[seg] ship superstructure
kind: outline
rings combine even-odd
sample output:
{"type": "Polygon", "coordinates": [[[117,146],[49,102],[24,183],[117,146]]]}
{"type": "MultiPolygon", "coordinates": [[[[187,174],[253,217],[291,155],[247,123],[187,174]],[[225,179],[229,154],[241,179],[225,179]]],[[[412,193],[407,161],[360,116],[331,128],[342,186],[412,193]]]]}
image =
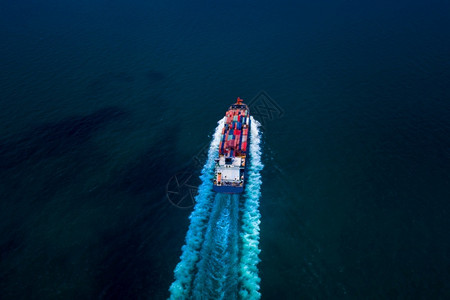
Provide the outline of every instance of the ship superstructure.
{"type": "Polygon", "coordinates": [[[222,132],[218,158],[216,158],[215,171],[213,190],[222,193],[243,193],[245,184],[246,168],[248,158],[248,148],[250,128],[251,123],[250,118],[250,114],[248,106],[244,104],[242,99],[238,98],[236,103],[231,105],[225,115],[226,119],[222,132]]]}

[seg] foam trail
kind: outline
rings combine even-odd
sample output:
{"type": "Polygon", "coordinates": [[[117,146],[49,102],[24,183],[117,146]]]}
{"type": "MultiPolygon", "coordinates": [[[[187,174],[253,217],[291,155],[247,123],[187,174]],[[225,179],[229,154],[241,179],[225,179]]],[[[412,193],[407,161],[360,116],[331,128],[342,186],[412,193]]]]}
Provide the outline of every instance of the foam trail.
{"type": "Polygon", "coordinates": [[[193,299],[237,299],[238,295],[237,284],[238,286],[238,239],[239,199],[239,195],[222,194],[218,193],[215,199],[204,242],[201,252],[202,259],[199,261],[197,275],[194,281],[194,286],[192,295],[193,299]]]}
{"type": "Polygon", "coordinates": [[[171,294],[170,299],[184,299],[188,298],[191,291],[191,287],[193,280],[193,276],[195,265],[199,259],[199,253],[203,240],[203,236],[211,207],[212,198],[214,194],[211,183],[214,175],[214,159],[216,158],[221,136],[221,132],[225,121],[225,117],[219,121],[209,148],[207,161],[204,166],[200,178],[202,182],[198,190],[198,194],[195,199],[196,204],[193,211],[190,216],[191,222],[186,237],[186,243],[182,248],[182,253],[180,257],[180,261],[176,267],[174,273],[175,279],[169,289],[171,294]]]}
{"type": "Polygon", "coordinates": [[[242,246],[239,270],[239,279],[240,287],[239,294],[241,299],[260,299],[261,295],[259,291],[260,278],[259,278],[257,265],[260,260],[258,256],[260,252],[259,246],[259,231],[260,217],[259,208],[260,188],[262,183],[260,173],[263,168],[261,161],[261,151],[260,142],[261,138],[259,130],[260,123],[251,117],[250,161],[250,165],[244,198],[245,200],[242,209],[242,228],[240,233],[242,246]]]}

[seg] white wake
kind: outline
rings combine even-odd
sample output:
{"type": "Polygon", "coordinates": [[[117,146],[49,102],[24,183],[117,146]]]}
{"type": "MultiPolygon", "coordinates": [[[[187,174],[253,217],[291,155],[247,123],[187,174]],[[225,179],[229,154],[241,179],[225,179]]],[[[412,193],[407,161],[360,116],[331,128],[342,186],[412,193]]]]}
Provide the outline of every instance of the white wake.
{"type": "Polygon", "coordinates": [[[261,161],[261,143],[260,123],[251,117],[251,130],[249,152],[250,159],[244,196],[217,193],[212,192],[212,181],[214,174],[214,160],[217,156],[218,148],[225,119],[219,121],[209,149],[207,161],[202,170],[201,180],[202,180],[196,200],[196,204],[190,217],[191,221],[186,237],[186,243],[182,248],[182,254],[179,262],[175,269],[175,280],[170,287],[171,299],[260,299],[260,281],[257,265],[259,261],[259,231],[260,217],[259,208],[260,188],[262,183],[260,173],[263,168],[261,161]],[[243,216],[239,224],[239,215],[243,216]]]}
{"type": "Polygon", "coordinates": [[[240,289],[239,294],[242,299],[258,299],[262,296],[259,292],[260,282],[257,265],[260,260],[258,256],[260,252],[259,245],[260,218],[259,207],[260,189],[262,182],[260,173],[264,166],[261,161],[261,134],[259,130],[260,123],[251,117],[250,163],[250,168],[247,181],[245,194],[244,196],[245,200],[242,209],[242,228],[240,233],[242,246],[240,261],[240,269],[239,273],[240,289]]]}
{"type": "Polygon", "coordinates": [[[171,293],[170,299],[184,299],[188,298],[191,290],[195,265],[199,259],[199,251],[202,245],[205,228],[208,220],[214,193],[212,189],[212,181],[214,174],[214,159],[216,158],[221,136],[221,132],[226,118],[222,118],[218,123],[209,148],[207,161],[204,166],[200,178],[202,182],[198,190],[198,194],[195,199],[196,204],[193,211],[190,216],[191,222],[186,237],[186,242],[182,249],[182,254],[179,262],[175,269],[174,274],[175,280],[172,284],[169,289],[171,293]]]}

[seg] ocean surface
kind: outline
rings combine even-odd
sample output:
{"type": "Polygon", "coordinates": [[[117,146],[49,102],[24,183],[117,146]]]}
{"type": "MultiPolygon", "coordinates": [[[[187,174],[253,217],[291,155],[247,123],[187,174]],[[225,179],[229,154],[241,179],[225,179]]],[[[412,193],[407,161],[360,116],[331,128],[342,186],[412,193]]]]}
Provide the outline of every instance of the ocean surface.
{"type": "Polygon", "coordinates": [[[261,172],[259,270],[261,299],[449,299],[450,293],[450,3],[446,1],[243,1],[4,0],[0,4],[0,299],[167,299],[193,210],[190,194],[175,201],[170,196],[175,179],[191,174],[189,193],[195,193],[200,172],[206,161],[205,154],[219,120],[238,96],[248,103],[255,119],[261,123],[261,157],[264,168],[261,172]]]}

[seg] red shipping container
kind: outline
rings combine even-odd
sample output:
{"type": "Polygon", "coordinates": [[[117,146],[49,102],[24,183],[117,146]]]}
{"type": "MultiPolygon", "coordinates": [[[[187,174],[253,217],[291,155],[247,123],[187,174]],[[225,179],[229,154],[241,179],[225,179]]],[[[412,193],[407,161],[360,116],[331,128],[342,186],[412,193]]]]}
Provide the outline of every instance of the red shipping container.
{"type": "Polygon", "coordinates": [[[242,147],[241,147],[243,151],[246,151],[247,147],[247,142],[243,142],[242,145],[242,147]]]}

